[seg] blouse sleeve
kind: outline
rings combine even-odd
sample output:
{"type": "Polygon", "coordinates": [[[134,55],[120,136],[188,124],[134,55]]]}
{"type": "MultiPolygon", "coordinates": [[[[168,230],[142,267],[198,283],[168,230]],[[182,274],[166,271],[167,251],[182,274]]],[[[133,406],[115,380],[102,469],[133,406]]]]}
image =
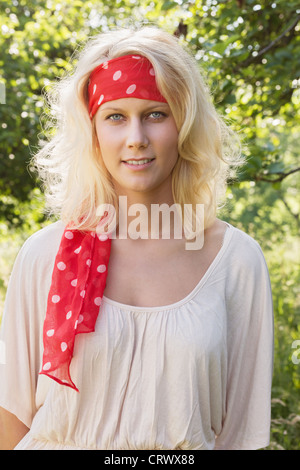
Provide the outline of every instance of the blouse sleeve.
{"type": "Polygon", "coordinates": [[[6,296],[0,335],[0,406],[13,414],[28,427],[30,428],[32,420],[37,410],[36,399],[36,392],[38,376],[40,370],[42,357],[42,335],[43,323],[46,310],[47,295],[50,285],[54,259],[52,253],[56,243],[56,235],[53,224],[38,232],[28,239],[21,249],[14,264],[9,283],[6,296]]]}
{"type": "Polygon", "coordinates": [[[237,230],[235,235],[241,240],[235,240],[240,248],[233,250],[228,271],[230,275],[227,281],[227,348],[228,352],[227,365],[227,382],[225,407],[226,411],[221,432],[216,438],[215,449],[222,449],[231,450],[242,449],[253,450],[265,447],[269,444],[270,435],[271,391],[273,364],[273,315],[272,296],[268,271],[264,257],[258,244],[250,237],[237,230]]]}

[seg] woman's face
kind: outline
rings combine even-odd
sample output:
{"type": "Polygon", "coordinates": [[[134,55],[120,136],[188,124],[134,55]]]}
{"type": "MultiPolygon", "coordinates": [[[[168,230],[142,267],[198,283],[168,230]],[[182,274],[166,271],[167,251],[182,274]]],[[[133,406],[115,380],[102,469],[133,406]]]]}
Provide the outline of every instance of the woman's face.
{"type": "Polygon", "coordinates": [[[163,189],[168,195],[171,190],[171,173],[178,158],[178,133],[174,118],[167,103],[131,98],[125,98],[104,103],[99,109],[95,117],[96,130],[101,154],[104,163],[113,180],[116,191],[120,194],[125,194],[129,192],[151,192],[163,189]]]}

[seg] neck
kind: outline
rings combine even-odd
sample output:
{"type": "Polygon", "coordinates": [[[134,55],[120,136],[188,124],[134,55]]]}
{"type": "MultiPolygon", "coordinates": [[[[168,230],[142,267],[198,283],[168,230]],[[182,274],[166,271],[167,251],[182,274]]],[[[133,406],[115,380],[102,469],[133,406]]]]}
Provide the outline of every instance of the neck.
{"type": "Polygon", "coordinates": [[[119,204],[119,224],[117,228],[117,238],[162,238],[169,233],[171,237],[174,232],[174,213],[175,209],[173,196],[171,189],[168,193],[156,190],[154,193],[150,192],[118,192],[119,204]],[[173,205],[173,210],[171,210],[173,205]]]}

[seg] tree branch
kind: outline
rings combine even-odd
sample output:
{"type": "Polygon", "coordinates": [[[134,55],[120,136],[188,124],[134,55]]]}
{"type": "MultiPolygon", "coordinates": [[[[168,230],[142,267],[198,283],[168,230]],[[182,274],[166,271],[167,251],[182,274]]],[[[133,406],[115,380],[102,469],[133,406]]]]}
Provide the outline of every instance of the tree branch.
{"type": "MultiPolygon", "coordinates": [[[[235,66],[234,71],[234,72],[238,72],[240,69],[248,66],[253,63],[260,62],[260,57],[271,49],[291,31],[295,28],[300,19],[300,14],[298,14],[293,22],[276,38],[272,41],[266,46],[260,49],[256,55],[254,56],[251,55],[246,59],[235,66]]],[[[292,37],[292,35],[290,39],[291,41],[292,37]]]]}
{"type": "Polygon", "coordinates": [[[291,25],[269,44],[269,45],[258,51],[258,53],[256,56],[256,58],[266,53],[290,31],[295,28],[295,27],[300,19],[300,14],[298,14],[296,18],[291,25]]]}
{"type": "Polygon", "coordinates": [[[282,194],[281,192],[281,198],[283,199],[281,199],[286,208],[291,215],[295,218],[298,223],[299,221],[299,216],[298,212],[297,214],[293,212],[287,203],[282,194]]]}
{"type": "Polygon", "coordinates": [[[270,179],[259,175],[255,175],[255,180],[258,181],[263,181],[267,182],[274,183],[280,182],[288,176],[299,171],[300,171],[300,167],[298,167],[286,173],[280,172],[281,173],[276,173],[274,174],[279,175],[278,177],[274,179],[270,179]]]}

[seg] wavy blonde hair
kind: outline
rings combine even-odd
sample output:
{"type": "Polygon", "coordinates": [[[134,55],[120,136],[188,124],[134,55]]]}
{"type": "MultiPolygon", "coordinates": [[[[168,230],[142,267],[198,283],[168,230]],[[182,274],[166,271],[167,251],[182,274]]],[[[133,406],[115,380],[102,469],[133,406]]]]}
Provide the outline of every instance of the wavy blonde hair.
{"type": "Polygon", "coordinates": [[[179,130],[178,147],[179,157],[172,173],[172,187],[174,202],[180,204],[183,209],[183,204],[204,204],[205,227],[209,226],[214,220],[224,192],[229,169],[240,163],[240,146],[236,136],[219,116],[212,102],[208,88],[201,75],[195,59],[181,46],[176,38],[158,28],[144,27],[138,30],[126,29],[100,34],[90,39],[84,48],[76,56],[76,66],[73,72],[62,78],[47,97],[54,122],[50,121],[55,131],[50,139],[44,144],[33,158],[34,164],[44,185],[48,211],[53,214],[57,215],[66,223],[83,230],[95,230],[97,223],[97,207],[101,204],[112,204],[117,209],[117,198],[108,173],[99,154],[99,148],[93,122],[89,118],[87,87],[90,74],[95,67],[108,60],[127,54],[139,54],[148,58],[154,67],[158,88],[167,100],[179,130]]]}

